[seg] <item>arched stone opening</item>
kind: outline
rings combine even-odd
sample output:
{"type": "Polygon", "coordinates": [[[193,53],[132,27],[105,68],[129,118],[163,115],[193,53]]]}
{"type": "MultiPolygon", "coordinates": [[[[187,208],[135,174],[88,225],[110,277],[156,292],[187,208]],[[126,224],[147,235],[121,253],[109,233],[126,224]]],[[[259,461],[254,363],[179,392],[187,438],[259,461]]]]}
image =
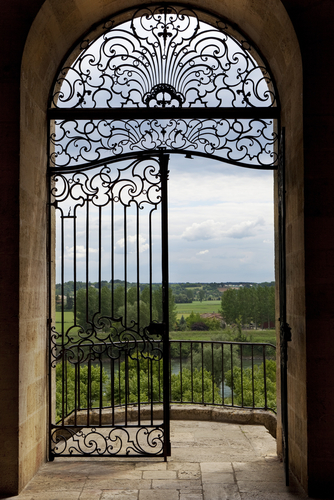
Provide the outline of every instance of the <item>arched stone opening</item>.
{"type": "MultiPolygon", "coordinates": [[[[64,55],[75,41],[96,22],[117,12],[119,8],[118,2],[85,2],[81,0],[74,2],[47,0],[42,6],[30,30],[22,60],[21,89],[20,241],[20,381],[18,391],[20,402],[19,423],[19,446],[13,447],[12,471],[7,478],[20,490],[34,474],[46,458],[47,442],[47,401],[46,396],[47,378],[46,341],[47,295],[47,265],[46,260],[47,230],[45,205],[47,201],[46,176],[46,114],[48,97],[54,75],[64,55]]],[[[214,13],[224,16],[236,24],[253,40],[267,60],[277,82],[282,108],[281,124],[287,128],[287,166],[288,286],[288,321],[294,330],[305,333],[304,295],[304,227],[302,207],[303,200],[302,111],[301,93],[302,89],[301,61],[298,44],[290,19],[281,3],[261,1],[255,2],[221,2],[208,1],[206,7],[214,13]]],[[[306,392],[305,347],[304,336],[300,334],[300,343],[296,341],[291,345],[289,362],[295,367],[290,373],[290,419],[293,431],[291,435],[291,468],[306,488],[307,481],[306,392]],[[295,425],[295,414],[303,425],[298,429],[295,425]]],[[[122,8],[133,6],[135,2],[122,2],[122,8]]],[[[198,0],[193,5],[201,5],[198,0]]]]}

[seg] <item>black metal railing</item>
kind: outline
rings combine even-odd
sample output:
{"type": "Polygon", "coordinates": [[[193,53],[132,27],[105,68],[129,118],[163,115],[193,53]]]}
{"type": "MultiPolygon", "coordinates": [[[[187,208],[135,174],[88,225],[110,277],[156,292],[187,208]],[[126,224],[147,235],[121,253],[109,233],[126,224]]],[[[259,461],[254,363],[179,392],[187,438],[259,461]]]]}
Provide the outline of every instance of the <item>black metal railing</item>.
{"type": "Polygon", "coordinates": [[[268,410],[276,411],[276,349],[274,345],[265,343],[209,341],[182,341],[170,340],[171,352],[170,363],[171,367],[170,388],[170,399],[172,403],[185,403],[268,410]]]}
{"type": "MultiPolygon", "coordinates": [[[[170,340],[170,403],[209,405],[214,406],[276,411],[276,349],[274,345],[265,343],[214,341],[170,340]]],[[[122,407],[126,410],[132,406],[150,405],[153,411],[154,405],[161,403],[163,393],[162,360],[159,341],[151,343],[143,349],[142,342],[138,341],[119,352],[117,345],[95,344],[80,344],[72,346],[68,354],[63,350],[58,362],[59,382],[57,388],[58,416],[57,420],[64,420],[71,414],[86,410],[88,420],[90,410],[98,409],[101,416],[104,409],[109,408],[116,409],[122,407]]]]}

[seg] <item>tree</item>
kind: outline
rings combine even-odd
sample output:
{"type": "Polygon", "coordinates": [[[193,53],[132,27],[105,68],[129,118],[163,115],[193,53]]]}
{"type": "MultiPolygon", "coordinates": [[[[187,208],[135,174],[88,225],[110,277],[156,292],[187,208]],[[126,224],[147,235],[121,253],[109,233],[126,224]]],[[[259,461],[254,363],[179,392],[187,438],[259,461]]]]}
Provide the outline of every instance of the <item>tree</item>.
{"type": "Polygon", "coordinates": [[[229,289],[224,292],[221,299],[221,313],[223,317],[228,324],[234,323],[237,316],[238,316],[237,297],[237,290],[233,289],[229,289]]]}
{"type": "Polygon", "coordinates": [[[197,323],[202,321],[202,319],[199,313],[195,313],[192,311],[190,315],[186,318],[187,329],[190,330],[191,330],[192,324],[197,323]]]}
{"type": "Polygon", "coordinates": [[[85,329],[89,328],[93,321],[95,316],[98,312],[98,292],[95,287],[88,287],[88,301],[86,301],[86,289],[83,288],[77,291],[76,298],[76,311],[77,321],[79,325],[85,329]]]}
{"type": "Polygon", "coordinates": [[[62,363],[58,363],[56,367],[56,420],[59,421],[62,416],[63,402],[64,400],[64,417],[70,414],[75,408],[75,401],[80,399],[80,408],[79,407],[77,402],[77,409],[81,409],[87,408],[88,386],[89,384],[89,396],[90,394],[89,408],[98,406],[101,396],[100,392],[101,380],[103,385],[107,382],[108,378],[107,374],[104,369],[100,370],[100,366],[92,364],[90,370],[90,378],[88,381],[88,365],[80,365],[80,384],[75,382],[75,368],[73,364],[67,363],[66,368],[62,363]],[[65,383],[64,386],[66,391],[63,395],[63,379],[64,378],[65,383]],[[75,394],[75,390],[77,390],[77,395],[75,394]]]}
{"type": "Polygon", "coordinates": [[[213,374],[215,383],[219,386],[223,381],[227,372],[231,369],[231,356],[232,358],[233,366],[238,366],[240,363],[237,349],[232,345],[213,344],[209,345],[204,345],[203,350],[198,350],[193,355],[193,366],[199,370],[203,366],[206,371],[213,374]]]}
{"type": "Polygon", "coordinates": [[[73,297],[68,294],[70,293],[67,293],[66,304],[66,309],[68,310],[72,310],[73,308],[73,297]]]}
{"type": "Polygon", "coordinates": [[[212,377],[211,373],[204,369],[203,371],[195,369],[191,373],[191,370],[184,368],[180,374],[171,374],[171,402],[188,402],[212,404],[221,404],[222,400],[219,388],[217,385],[212,383],[212,377]]]}
{"type": "MultiPolygon", "coordinates": [[[[173,330],[175,326],[176,322],[176,309],[174,295],[172,290],[169,286],[168,292],[169,308],[169,330],[173,330]]],[[[161,285],[158,289],[154,290],[153,295],[153,310],[156,309],[158,316],[158,322],[162,322],[162,289],[161,285]]]]}
{"type": "Polygon", "coordinates": [[[186,321],[183,315],[182,315],[179,322],[178,328],[181,332],[182,331],[186,330],[187,326],[186,321]]]}
{"type": "MultiPolygon", "coordinates": [[[[254,385],[254,407],[265,408],[265,396],[264,373],[263,363],[260,365],[254,365],[254,381],[251,368],[244,369],[242,375],[242,384],[241,381],[241,368],[237,366],[233,368],[233,380],[231,370],[227,372],[225,377],[226,383],[233,390],[234,404],[253,407],[253,383],[254,385]]],[[[276,411],[277,406],[276,399],[276,362],[272,360],[266,360],[266,378],[267,400],[267,407],[276,411]]]]}
{"type": "Polygon", "coordinates": [[[127,292],[127,303],[131,305],[133,305],[136,301],[137,303],[137,287],[131,287],[127,292]]]}
{"type": "Polygon", "coordinates": [[[241,317],[241,324],[247,324],[254,322],[256,326],[267,322],[274,321],[275,315],[275,288],[272,286],[255,286],[249,288],[245,287],[241,287],[238,289],[230,289],[224,292],[221,299],[221,312],[226,322],[230,324],[235,322],[241,317]]]}
{"type": "Polygon", "coordinates": [[[205,291],[202,289],[200,289],[198,293],[200,302],[202,302],[205,296],[205,291]]]}
{"type": "Polygon", "coordinates": [[[200,322],[196,322],[192,323],[191,328],[192,331],[208,331],[209,329],[208,325],[204,322],[202,321],[198,321],[200,322]]]}

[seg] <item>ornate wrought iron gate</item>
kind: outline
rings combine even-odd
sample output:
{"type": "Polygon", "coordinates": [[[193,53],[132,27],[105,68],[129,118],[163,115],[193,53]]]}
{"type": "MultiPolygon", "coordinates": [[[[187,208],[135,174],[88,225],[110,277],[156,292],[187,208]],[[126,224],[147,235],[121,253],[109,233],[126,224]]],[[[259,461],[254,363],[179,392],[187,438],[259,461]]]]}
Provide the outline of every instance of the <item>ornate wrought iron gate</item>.
{"type": "Polygon", "coordinates": [[[165,457],[170,454],[169,421],[169,358],[168,315],[167,172],[168,156],[161,153],[158,157],[138,158],[77,172],[56,174],[51,177],[51,194],[50,207],[55,209],[58,235],[60,239],[58,260],[59,276],[62,289],[60,300],[62,317],[51,333],[50,367],[56,367],[57,405],[57,422],[51,429],[51,456],[95,455],[99,456],[150,455],[165,457]],[[73,277],[75,294],[66,298],[73,301],[74,318],[72,323],[67,321],[64,282],[73,277]],[[154,405],[163,399],[163,410],[154,411],[154,405]],[[144,245],[149,260],[144,264],[141,259],[144,245]],[[83,283],[77,280],[81,267],[86,279],[83,283]],[[130,291],[128,286],[130,268],[132,285],[130,291]],[[141,290],[141,282],[149,283],[145,289],[141,290]],[[115,279],[124,276],[122,285],[115,279]],[[102,275],[110,277],[110,281],[103,281],[102,275]],[[160,275],[161,286],[153,285],[157,282],[160,275]]]}
{"type": "Polygon", "coordinates": [[[243,167],[270,170],[277,168],[277,124],[279,109],[275,85],[266,64],[246,37],[223,19],[190,7],[163,4],[144,6],[140,9],[122,13],[92,29],[66,58],[55,80],[49,102],[50,254],[50,368],[50,395],[57,398],[57,416],[50,403],[51,441],[50,455],[165,455],[169,454],[168,354],[167,183],[167,164],[169,154],[198,155],[243,167]],[[157,422],[153,409],[156,398],[155,391],[163,385],[163,417],[157,422]],[[61,284],[58,293],[59,321],[52,323],[54,281],[61,284]],[[66,305],[73,301],[73,322],[67,322],[66,305]],[[55,245],[58,250],[55,279],[52,249],[55,245]],[[73,281],[73,294],[64,289],[67,281],[73,281]],[[160,278],[155,277],[159,258],[160,278]],[[53,240],[53,234],[57,234],[57,246],[53,240]],[[142,289],[142,283],[148,283],[148,288],[142,289]]]}
{"type": "Polygon", "coordinates": [[[278,192],[279,228],[279,273],[280,315],[280,352],[281,408],[282,436],[282,441],[283,457],[285,472],[286,485],[289,485],[289,459],[288,436],[288,402],[287,379],[287,364],[288,360],[287,347],[288,341],[291,341],[291,329],[287,322],[286,313],[286,245],[285,228],[286,226],[285,213],[285,131],[283,128],[281,132],[280,142],[278,172],[278,192]]]}

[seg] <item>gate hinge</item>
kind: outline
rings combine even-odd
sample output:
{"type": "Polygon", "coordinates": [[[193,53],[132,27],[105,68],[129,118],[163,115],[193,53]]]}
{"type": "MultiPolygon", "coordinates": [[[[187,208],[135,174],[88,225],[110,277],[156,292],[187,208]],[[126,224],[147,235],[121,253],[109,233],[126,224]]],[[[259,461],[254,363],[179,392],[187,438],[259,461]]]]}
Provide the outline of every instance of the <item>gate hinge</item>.
{"type": "Polygon", "coordinates": [[[282,323],[280,327],[280,333],[281,341],[285,341],[287,342],[292,340],[291,332],[291,328],[288,323],[282,323]]]}

